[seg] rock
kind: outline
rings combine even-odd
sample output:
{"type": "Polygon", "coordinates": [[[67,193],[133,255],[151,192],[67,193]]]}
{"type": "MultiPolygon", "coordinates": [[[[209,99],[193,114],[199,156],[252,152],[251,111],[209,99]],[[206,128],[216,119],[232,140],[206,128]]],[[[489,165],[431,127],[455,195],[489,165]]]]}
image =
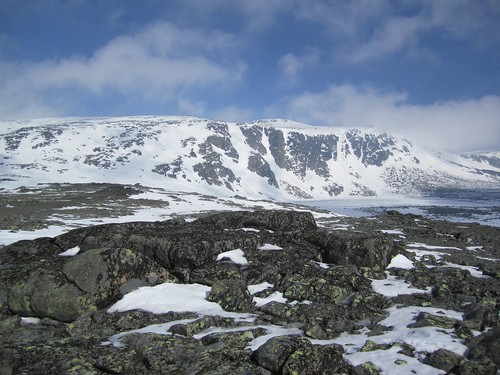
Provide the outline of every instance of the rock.
{"type": "Polygon", "coordinates": [[[459,375],[479,375],[477,374],[486,375],[496,375],[499,373],[497,372],[498,368],[494,362],[487,358],[480,360],[473,360],[467,361],[461,364],[459,370],[459,375]]]}
{"type": "Polygon", "coordinates": [[[284,364],[283,369],[283,374],[291,375],[298,374],[323,375],[333,374],[347,374],[351,372],[351,367],[345,363],[342,356],[344,351],[340,345],[329,345],[325,346],[319,345],[312,345],[309,341],[301,340],[299,348],[290,355],[284,364]]]}
{"type": "Polygon", "coordinates": [[[363,233],[355,233],[349,232],[345,234],[337,235],[329,234],[319,241],[322,245],[321,255],[324,262],[343,265],[354,265],[360,267],[369,267],[375,272],[384,270],[390,262],[393,257],[402,252],[402,249],[391,239],[383,235],[375,235],[371,236],[363,233]]]}
{"type": "Polygon", "coordinates": [[[282,232],[301,232],[302,234],[318,229],[313,216],[310,212],[288,211],[283,211],[277,210],[275,211],[239,212],[226,212],[212,215],[198,220],[198,225],[225,229],[232,228],[249,228],[264,229],[282,232]]]}
{"type": "Polygon", "coordinates": [[[468,359],[482,360],[485,358],[490,359],[500,370],[500,359],[499,355],[500,351],[500,327],[497,326],[473,338],[466,342],[466,344],[469,348],[468,359]]]}
{"type": "Polygon", "coordinates": [[[424,312],[420,312],[415,318],[416,322],[409,325],[408,328],[413,328],[431,326],[439,327],[445,329],[450,329],[455,327],[459,325],[459,321],[455,319],[449,318],[445,316],[439,316],[424,312]]]}
{"type": "Polygon", "coordinates": [[[261,366],[273,373],[281,373],[284,366],[290,355],[296,351],[300,346],[299,339],[295,337],[287,336],[273,337],[260,347],[252,354],[252,358],[261,366]]]}
{"type": "Polygon", "coordinates": [[[475,304],[471,304],[464,315],[465,325],[466,323],[468,328],[477,330],[482,331],[485,327],[498,326],[500,322],[499,312],[500,304],[500,300],[498,303],[494,300],[484,300],[480,302],[475,304]]]}
{"type": "Polygon", "coordinates": [[[365,352],[377,350],[383,347],[383,346],[374,342],[370,340],[367,340],[363,345],[360,351],[363,352],[365,352]]]}
{"type": "Polygon", "coordinates": [[[179,324],[172,326],[169,330],[170,333],[191,337],[196,334],[201,332],[209,328],[213,325],[215,325],[215,318],[208,316],[206,316],[189,323],[183,324],[179,324]]]}
{"type": "Polygon", "coordinates": [[[117,301],[121,297],[120,288],[125,291],[138,284],[135,280],[140,280],[141,285],[149,285],[148,281],[160,282],[175,279],[170,273],[139,253],[129,249],[114,248],[116,249],[94,249],[79,253],[68,260],[64,259],[52,258],[51,262],[43,262],[43,268],[37,260],[31,264],[32,268],[12,276],[12,283],[7,289],[7,297],[9,309],[13,312],[24,316],[47,317],[66,322],[71,322],[87,311],[93,311],[117,301]]]}
{"type": "Polygon", "coordinates": [[[219,304],[224,310],[231,311],[249,311],[253,306],[252,297],[249,292],[245,283],[241,280],[218,280],[212,286],[208,300],[219,304]]]}
{"type": "Polygon", "coordinates": [[[442,369],[447,373],[454,372],[460,365],[464,361],[463,357],[455,353],[445,349],[440,349],[435,352],[429,355],[425,358],[424,363],[436,368],[442,369]]]}
{"type": "Polygon", "coordinates": [[[127,374],[169,373],[218,374],[376,374],[381,371],[369,361],[353,368],[344,363],[342,348],[335,345],[312,345],[309,339],[332,339],[344,333],[366,332],[374,341],[367,340],[361,352],[392,349],[409,357],[416,357],[415,349],[406,343],[375,344],[374,337],[395,328],[380,325],[390,306],[422,306],[464,311],[463,321],[452,319],[438,312],[418,314],[411,326],[415,329],[428,326],[449,330],[456,340],[464,340],[470,349],[467,358],[457,358],[445,351],[428,354],[426,361],[436,368],[448,366],[456,374],[495,373],[498,349],[498,310],[500,306],[499,279],[473,277],[469,271],[445,266],[447,262],[491,269],[492,274],[498,271],[498,264],[481,258],[497,258],[498,230],[486,227],[437,222],[410,215],[395,214],[372,218],[336,218],[354,229],[347,231],[319,229],[310,213],[262,210],[257,212],[228,212],[205,216],[195,221],[171,220],[162,222],[109,224],[76,229],[57,237],[18,242],[0,249],[0,373],[104,373],[127,374]],[[139,310],[108,313],[110,305],[126,294],[142,286],[155,285],[165,281],[203,284],[211,287],[209,299],[229,311],[253,314],[251,319],[211,316],[189,312],[154,314],[139,310]],[[414,261],[415,269],[392,269],[391,274],[419,289],[432,289],[432,294],[403,295],[389,298],[372,291],[372,278],[386,278],[386,266],[395,254],[403,254],[414,261]],[[400,236],[380,234],[382,228],[401,228],[409,242],[448,246],[440,257],[420,259],[404,249],[404,240],[400,236]],[[275,329],[293,328],[301,334],[271,338],[252,353],[250,347],[275,329]],[[220,253],[237,249],[243,252],[249,264],[241,265],[229,260],[215,261],[220,253]],[[265,298],[282,293],[286,301],[273,301],[258,307],[253,302],[254,297],[265,298]],[[59,253],[78,245],[81,251],[73,257],[59,257],[59,253]],[[477,244],[485,248],[477,255],[464,247],[477,244]],[[250,293],[247,287],[260,285],[266,289],[250,293]],[[274,244],[278,250],[262,250],[263,244],[274,244]],[[153,326],[157,333],[143,332],[146,326],[153,326]],[[475,329],[483,333],[473,338],[475,329]],[[28,320],[20,317],[40,317],[28,320]],[[434,268],[426,267],[432,261],[434,268]]]}
{"type": "Polygon", "coordinates": [[[378,375],[382,372],[381,371],[376,365],[371,362],[365,362],[353,368],[353,374],[356,375],[378,375]]]}
{"type": "Polygon", "coordinates": [[[85,294],[74,285],[68,282],[61,273],[49,273],[43,269],[32,274],[25,280],[21,280],[8,290],[8,303],[11,311],[22,316],[47,317],[66,322],[70,322],[85,312],[91,309],[95,309],[91,302],[85,298],[85,294]]]}
{"type": "Polygon", "coordinates": [[[349,373],[350,367],[344,361],[342,356],[343,350],[340,345],[330,345],[326,346],[316,345],[312,345],[309,341],[296,337],[288,336],[284,336],[272,338],[256,350],[252,356],[257,363],[273,373],[291,374],[306,374],[317,375],[337,373],[349,373]]]}

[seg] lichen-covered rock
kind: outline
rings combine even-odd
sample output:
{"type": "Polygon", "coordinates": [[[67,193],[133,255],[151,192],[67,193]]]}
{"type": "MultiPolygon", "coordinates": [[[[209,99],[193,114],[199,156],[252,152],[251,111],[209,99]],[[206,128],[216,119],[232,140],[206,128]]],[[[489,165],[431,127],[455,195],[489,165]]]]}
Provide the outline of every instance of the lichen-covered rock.
{"type": "MultiPolygon", "coordinates": [[[[341,347],[333,345],[312,345],[310,340],[330,340],[342,334],[366,334],[370,338],[361,349],[360,356],[375,350],[391,350],[410,357],[424,356],[404,341],[379,344],[375,337],[399,328],[382,323],[392,305],[434,307],[463,311],[463,320],[452,319],[436,310],[413,315],[412,330],[433,326],[470,346],[467,359],[442,351],[427,354],[427,364],[462,374],[495,374],[497,369],[500,281],[494,277],[476,277],[479,269],[495,274],[500,263],[486,260],[500,257],[498,229],[436,222],[412,215],[393,214],[375,218],[337,218],[331,221],[332,230],[317,228],[311,213],[263,210],[256,212],[231,212],[209,215],[191,222],[178,219],[163,222],[109,224],[76,229],[57,237],[25,241],[0,248],[0,373],[85,373],[146,374],[151,373],[228,374],[377,374],[381,370],[369,361],[353,368],[344,363],[341,347]],[[138,310],[108,313],[110,305],[126,294],[142,286],[158,284],[168,280],[184,283],[198,283],[212,287],[209,298],[228,311],[245,313],[240,318],[215,316],[186,311],[155,314],[138,310]],[[385,279],[388,272],[400,282],[430,292],[390,297],[375,292],[372,286],[373,279],[385,279]],[[448,248],[437,251],[435,257],[405,251],[405,240],[417,247],[420,242],[448,248]],[[386,266],[396,254],[403,254],[413,261],[415,268],[386,270],[386,266]],[[219,253],[240,249],[247,262],[240,264],[229,258],[217,260],[219,253]],[[62,257],[58,254],[77,245],[81,251],[73,257],[62,257]],[[388,228],[400,228],[406,238],[380,232],[388,228]],[[348,224],[350,230],[334,230],[337,219],[348,224]],[[485,245],[480,251],[468,245],[485,245]]],[[[328,229],[328,220],[321,224],[328,229]]]]}
{"type": "Polygon", "coordinates": [[[381,271],[385,269],[390,262],[392,258],[403,251],[397,243],[383,235],[368,235],[364,233],[354,232],[332,235],[324,235],[316,240],[322,247],[321,254],[324,262],[343,265],[355,265],[359,267],[368,267],[375,271],[381,271]]]}
{"type": "Polygon", "coordinates": [[[52,254],[48,262],[36,261],[24,272],[10,275],[10,281],[7,290],[7,301],[10,311],[25,316],[48,317],[69,323],[88,311],[95,311],[114,302],[123,296],[123,292],[130,291],[134,286],[151,285],[169,280],[176,279],[169,272],[141,254],[129,249],[115,248],[113,249],[94,249],[79,253],[69,259],[52,254]]]}
{"type": "Polygon", "coordinates": [[[24,316],[47,317],[66,322],[72,321],[85,312],[91,309],[96,309],[95,305],[86,298],[86,294],[73,284],[68,282],[60,272],[52,272],[43,270],[39,270],[28,276],[23,280],[18,280],[7,292],[9,309],[14,313],[24,316]]]}
{"type": "Polygon", "coordinates": [[[415,318],[416,322],[409,325],[408,328],[413,328],[431,326],[439,327],[445,329],[451,329],[459,325],[459,321],[445,316],[439,316],[424,312],[420,312],[415,318]]]}
{"type": "Polygon", "coordinates": [[[273,337],[255,351],[252,356],[255,361],[261,366],[273,373],[281,373],[284,366],[290,355],[296,351],[300,346],[299,338],[287,336],[273,337]]]}
{"type": "Polygon", "coordinates": [[[371,362],[365,362],[353,368],[353,375],[378,375],[382,372],[381,371],[376,365],[371,362]]]}
{"type": "Polygon", "coordinates": [[[212,286],[208,300],[219,304],[224,309],[228,311],[249,311],[253,306],[252,297],[249,292],[245,283],[241,280],[218,280],[212,286]]]}
{"type": "Polygon", "coordinates": [[[440,349],[435,352],[431,354],[426,358],[425,357],[424,363],[436,368],[442,369],[448,373],[455,371],[465,359],[461,356],[455,353],[445,349],[440,349]]]}
{"type": "Polygon", "coordinates": [[[495,327],[473,338],[466,342],[466,343],[469,348],[468,359],[482,360],[483,358],[487,358],[494,362],[496,366],[500,369],[500,327],[495,327]]]}
{"type": "Polygon", "coordinates": [[[305,374],[316,375],[341,374],[347,374],[351,373],[351,367],[345,363],[342,356],[344,351],[340,345],[329,345],[325,346],[319,345],[312,345],[309,341],[301,340],[299,346],[288,358],[284,364],[282,372],[285,375],[305,374]]]}

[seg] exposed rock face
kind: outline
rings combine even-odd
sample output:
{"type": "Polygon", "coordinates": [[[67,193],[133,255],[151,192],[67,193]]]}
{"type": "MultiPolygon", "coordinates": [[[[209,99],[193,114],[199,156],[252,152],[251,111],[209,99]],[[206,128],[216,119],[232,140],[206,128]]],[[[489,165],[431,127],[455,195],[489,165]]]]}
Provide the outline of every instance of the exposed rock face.
{"type": "Polygon", "coordinates": [[[495,374],[499,365],[497,356],[500,296],[499,264],[490,260],[499,258],[499,228],[430,221],[418,216],[393,213],[373,219],[341,219],[351,230],[334,230],[339,221],[323,221],[319,228],[311,213],[287,211],[220,212],[189,223],[181,219],[160,222],[112,224],[76,229],[57,237],[18,242],[0,249],[0,374],[37,373],[144,374],[148,373],[223,374],[378,374],[381,368],[370,362],[352,363],[348,347],[333,343],[342,334],[366,334],[368,338],[360,350],[367,353],[376,350],[402,353],[399,365],[417,358],[429,366],[461,374],[495,374]],[[169,311],[156,314],[140,310],[108,313],[109,307],[131,292],[145,286],[158,286],[165,283],[197,284],[210,290],[205,300],[225,309],[225,314],[169,311]],[[415,330],[435,328],[451,335],[469,348],[466,355],[442,348],[426,352],[400,341],[381,342],[376,339],[396,328],[383,324],[395,305],[400,307],[439,308],[415,313],[407,327],[415,330]],[[418,294],[382,295],[375,288],[378,282],[391,284],[396,279],[417,290],[418,294]],[[244,254],[245,262],[240,263],[229,255],[217,259],[221,253],[227,254],[236,249],[244,254]],[[406,257],[411,267],[391,264],[397,255],[406,257]],[[77,247],[80,251],[74,256],[59,256],[62,252],[77,247]],[[462,312],[462,317],[440,314],[447,309],[462,312]],[[392,234],[380,232],[384,228],[402,228],[392,234]],[[483,245],[479,256],[475,253],[477,244],[483,245]],[[428,248],[432,245],[441,247],[433,252],[428,248]]]}

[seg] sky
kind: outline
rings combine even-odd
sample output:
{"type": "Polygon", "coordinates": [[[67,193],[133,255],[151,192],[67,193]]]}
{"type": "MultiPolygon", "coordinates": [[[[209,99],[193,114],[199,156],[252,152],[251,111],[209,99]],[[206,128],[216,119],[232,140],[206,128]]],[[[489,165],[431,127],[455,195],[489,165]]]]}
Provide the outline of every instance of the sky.
{"type": "Polygon", "coordinates": [[[285,118],[313,125],[372,127],[411,139],[420,146],[454,152],[500,149],[500,0],[209,0],[0,0],[0,119],[20,119],[62,116],[184,115],[238,122],[269,118],[285,118]]]}

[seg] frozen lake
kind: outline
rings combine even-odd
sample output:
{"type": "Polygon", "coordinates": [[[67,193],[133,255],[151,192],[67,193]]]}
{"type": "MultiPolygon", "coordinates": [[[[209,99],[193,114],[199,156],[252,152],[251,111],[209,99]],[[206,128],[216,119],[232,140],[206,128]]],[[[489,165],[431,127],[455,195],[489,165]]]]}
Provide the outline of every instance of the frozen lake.
{"type": "Polygon", "coordinates": [[[449,220],[459,222],[476,222],[487,225],[500,226],[500,189],[438,189],[426,191],[421,197],[410,198],[402,197],[361,197],[343,198],[319,201],[304,201],[300,203],[329,210],[341,214],[359,217],[377,214],[393,209],[403,213],[417,214],[437,219],[449,220]]]}

